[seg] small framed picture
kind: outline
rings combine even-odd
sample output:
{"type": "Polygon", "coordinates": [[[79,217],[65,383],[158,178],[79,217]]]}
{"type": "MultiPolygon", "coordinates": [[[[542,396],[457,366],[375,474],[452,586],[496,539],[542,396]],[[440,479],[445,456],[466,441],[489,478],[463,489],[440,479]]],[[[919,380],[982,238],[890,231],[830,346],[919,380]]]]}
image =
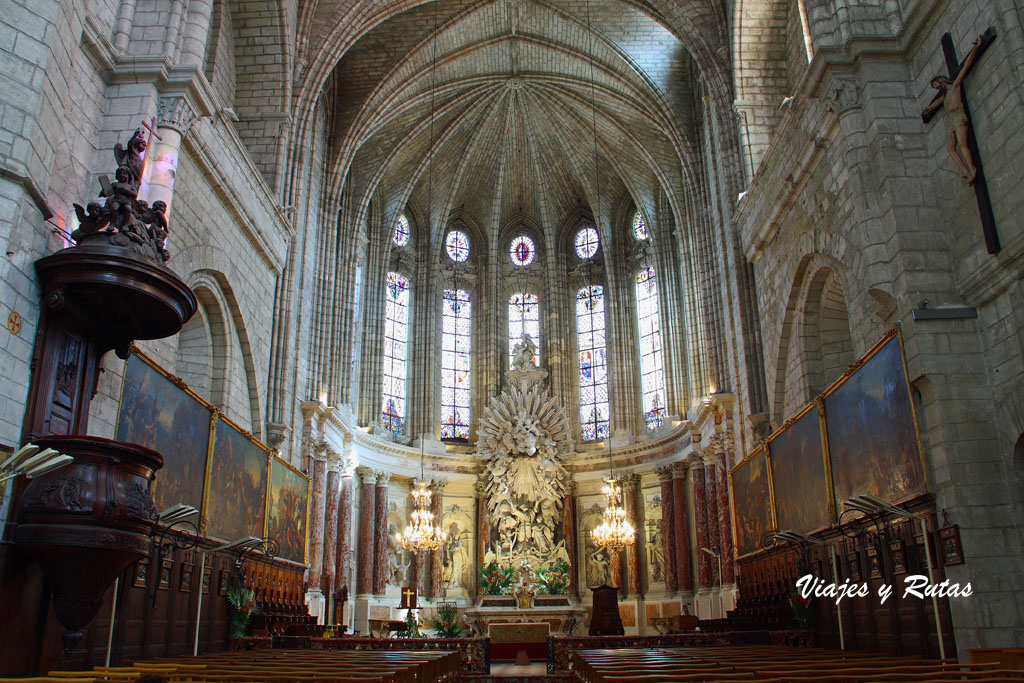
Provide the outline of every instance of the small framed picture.
{"type": "Polygon", "coordinates": [[[145,558],[136,563],[132,586],[137,587],[145,588],[147,584],[149,562],[148,558],[145,558]]]}
{"type": "Polygon", "coordinates": [[[893,573],[898,574],[907,573],[907,568],[906,557],[903,540],[891,541],[888,545],[893,565],[893,573]]]}
{"type": "Polygon", "coordinates": [[[218,594],[223,596],[227,595],[230,578],[230,573],[228,570],[222,569],[219,574],[218,590],[218,594]]]}
{"type": "Polygon", "coordinates": [[[191,592],[193,577],[193,564],[189,563],[183,563],[180,571],[178,590],[186,593],[191,592]]]}
{"type": "Polygon", "coordinates": [[[954,565],[964,563],[964,559],[962,549],[958,525],[952,525],[938,529],[939,544],[941,552],[941,556],[943,565],[954,565]]]}
{"type": "Polygon", "coordinates": [[[202,594],[209,594],[211,586],[212,578],[212,568],[207,566],[204,570],[202,580],[202,594]]]}
{"type": "Polygon", "coordinates": [[[874,548],[868,548],[866,552],[868,572],[870,578],[881,578],[882,574],[881,562],[876,549],[874,548]]]}
{"type": "Polygon", "coordinates": [[[849,576],[852,582],[861,582],[861,570],[858,552],[854,551],[847,554],[847,560],[849,576]]]}
{"type": "Polygon", "coordinates": [[[171,575],[173,567],[173,561],[169,559],[164,559],[161,563],[159,576],[158,587],[161,590],[170,590],[171,575]]]}

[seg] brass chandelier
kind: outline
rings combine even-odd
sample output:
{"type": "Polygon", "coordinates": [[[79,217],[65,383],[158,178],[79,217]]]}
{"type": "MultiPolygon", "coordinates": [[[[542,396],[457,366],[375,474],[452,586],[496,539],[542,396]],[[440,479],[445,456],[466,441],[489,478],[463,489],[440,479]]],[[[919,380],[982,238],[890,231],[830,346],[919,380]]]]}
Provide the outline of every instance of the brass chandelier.
{"type": "MultiPolygon", "coordinates": [[[[414,509],[410,514],[410,523],[401,534],[396,533],[396,541],[401,548],[416,554],[439,549],[447,540],[447,533],[439,526],[434,524],[434,514],[429,510],[432,494],[426,481],[421,478],[411,492],[414,503],[414,509]]],[[[422,472],[422,449],[421,451],[421,476],[422,472]]]]}
{"type": "Polygon", "coordinates": [[[619,505],[621,498],[621,488],[617,480],[609,476],[605,481],[602,491],[608,502],[603,514],[603,522],[592,530],[592,538],[596,546],[610,550],[617,550],[635,543],[635,528],[626,518],[626,511],[619,505]]]}

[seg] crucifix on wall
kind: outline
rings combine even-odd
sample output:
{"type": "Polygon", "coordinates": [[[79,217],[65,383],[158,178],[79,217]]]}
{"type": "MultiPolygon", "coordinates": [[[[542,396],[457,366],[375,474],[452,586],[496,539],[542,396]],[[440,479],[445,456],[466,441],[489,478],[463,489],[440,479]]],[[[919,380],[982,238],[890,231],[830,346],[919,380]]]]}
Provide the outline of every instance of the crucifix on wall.
{"type": "Polygon", "coordinates": [[[947,137],[947,147],[952,159],[962,173],[965,180],[974,189],[988,253],[993,254],[1001,250],[985,177],[962,83],[976,61],[995,39],[995,33],[989,29],[972,44],[971,50],[962,64],[957,58],[951,35],[947,33],[941,38],[941,45],[949,76],[938,75],[930,83],[939,92],[922,112],[922,120],[927,124],[941,107],[944,111],[947,137]]]}

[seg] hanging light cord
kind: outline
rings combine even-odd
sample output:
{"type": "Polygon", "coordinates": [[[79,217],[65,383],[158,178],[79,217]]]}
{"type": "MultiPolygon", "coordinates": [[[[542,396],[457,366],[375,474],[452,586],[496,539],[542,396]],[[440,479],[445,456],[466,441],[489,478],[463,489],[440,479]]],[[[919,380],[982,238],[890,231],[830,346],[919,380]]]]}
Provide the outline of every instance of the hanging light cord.
{"type": "Polygon", "coordinates": [[[589,0],[586,0],[585,6],[586,10],[586,20],[588,35],[588,42],[590,81],[592,100],[592,126],[594,150],[594,160],[596,199],[597,206],[594,215],[594,222],[597,223],[597,215],[600,210],[600,177],[598,157],[598,144],[596,118],[596,82],[594,64],[594,34],[591,24],[590,5],[589,0]]]}

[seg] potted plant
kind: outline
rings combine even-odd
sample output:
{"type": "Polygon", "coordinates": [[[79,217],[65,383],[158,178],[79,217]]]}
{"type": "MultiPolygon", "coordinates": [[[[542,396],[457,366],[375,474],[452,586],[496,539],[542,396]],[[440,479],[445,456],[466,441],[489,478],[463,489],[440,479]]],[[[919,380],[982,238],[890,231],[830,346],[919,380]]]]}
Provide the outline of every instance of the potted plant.
{"type": "Polygon", "coordinates": [[[789,601],[794,620],[798,628],[805,629],[809,627],[811,616],[812,601],[810,597],[805,597],[798,591],[794,591],[790,596],[789,601]]]}
{"type": "Polygon", "coordinates": [[[539,586],[541,594],[560,595],[567,595],[569,590],[570,568],[569,564],[563,559],[558,559],[550,564],[546,569],[542,569],[537,575],[537,582],[539,586]]]}
{"type": "Polygon", "coordinates": [[[483,595],[497,595],[507,593],[511,584],[514,572],[511,566],[504,567],[500,567],[497,562],[492,562],[484,566],[480,567],[479,572],[480,590],[483,595]]]}
{"type": "Polygon", "coordinates": [[[231,609],[229,632],[230,638],[245,638],[247,627],[253,614],[260,610],[255,600],[254,591],[233,583],[228,589],[227,596],[231,609]]]}
{"type": "Polygon", "coordinates": [[[455,638],[460,637],[465,628],[458,623],[458,611],[454,606],[448,605],[441,605],[434,615],[427,620],[427,626],[435,631],[437,637],[446,638],[455,638]]]}

